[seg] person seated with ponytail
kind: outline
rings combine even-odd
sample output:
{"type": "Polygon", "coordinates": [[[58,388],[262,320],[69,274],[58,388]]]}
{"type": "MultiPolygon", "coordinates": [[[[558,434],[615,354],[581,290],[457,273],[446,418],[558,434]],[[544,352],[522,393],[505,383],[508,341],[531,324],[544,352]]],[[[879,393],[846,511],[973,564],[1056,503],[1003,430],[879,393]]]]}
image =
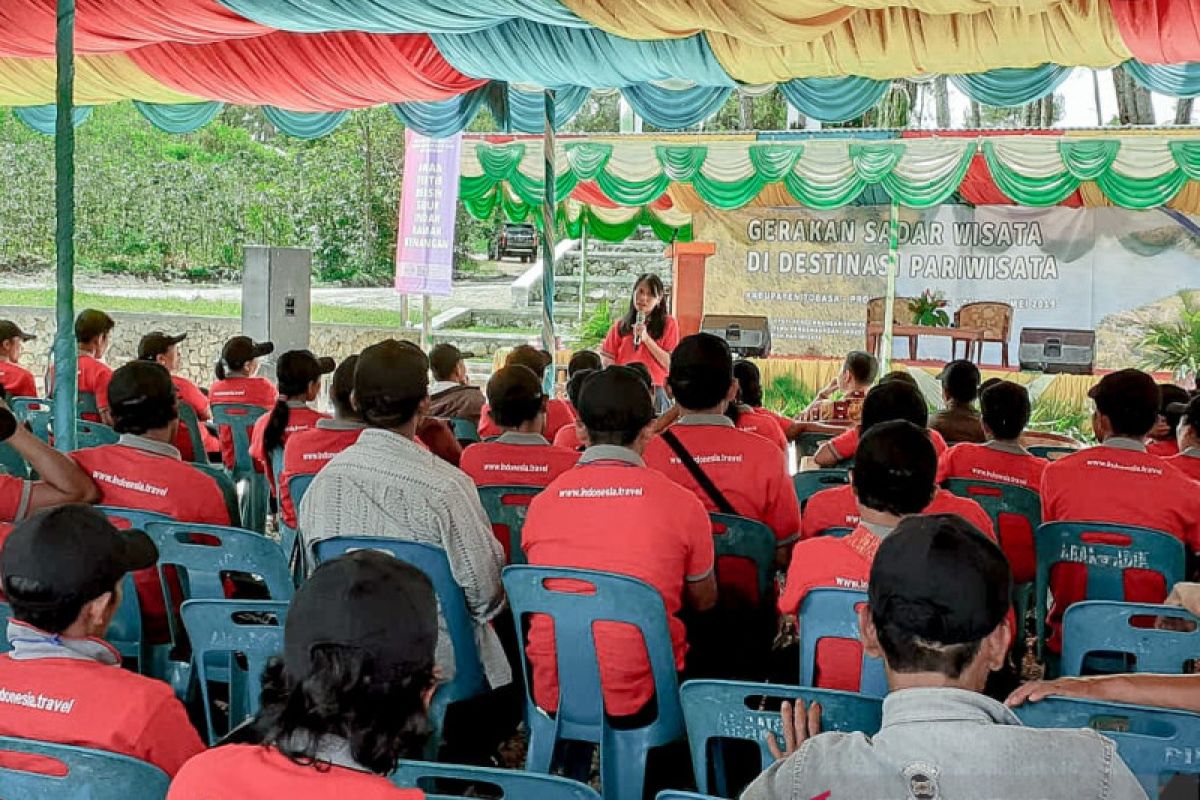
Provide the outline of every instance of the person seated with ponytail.
{"type": "Polygon", "coordinates": [[[272,464],[272,453],[282,449],[290,435],[313,428],[319,420],[329,419],[328,415],[313,410],[308,404],[316,400],[322,389],[322,376],[334,372],[336,365],[332,358],[318,358],[306,349],[285,352],[279,359],[276,368],[279,396],[270,413],[258,419],[251,433],[250,452],[257,470],[268,475],[271,485],[275,486],[272,464]]]}
{"type": "Polygon", "coordinates": [[[747,359],[741,359],[734,362],[734,375],[739,384],[739,402],[748,407],[757,414],[771,418],[775,422],[786,442],[787,433],[793,421],[785,416],[763,406],[764,391],[762,385],[761,374],[757,365],[747,359]]]}
{"type": "MultiPolygon", "coordinates": [[[[255,343],[250,337],[236,336],[227,341],[215,369],[216,381],[210,386],[209,397],[211,405],[238,404],[257,406],[267,410],[273,408],[278,397],[278,391],[270,381],[257,375],[259,367],[259,359],[274,352],[274,345],[270,342],[255,343]]],[[[222,459],[226,468],[232,470],[236,460],[232,433],[227,426],[222,426],[219,431],[222,459]]]]}
{"type": "MultiPolygon", "coordinates": [[[[578,415],[576,412],[576,423],[564,426],[555,434],[553,442],[555,446],[581,452],[586,448],[586,430],[578,420],[578,415]]],[[[567,395],[572,408],[577,410],[580,395],[583,387],[590,378],[598,372],[600,368],[581,368],[571,375],[566,386],[567,395]]]]}

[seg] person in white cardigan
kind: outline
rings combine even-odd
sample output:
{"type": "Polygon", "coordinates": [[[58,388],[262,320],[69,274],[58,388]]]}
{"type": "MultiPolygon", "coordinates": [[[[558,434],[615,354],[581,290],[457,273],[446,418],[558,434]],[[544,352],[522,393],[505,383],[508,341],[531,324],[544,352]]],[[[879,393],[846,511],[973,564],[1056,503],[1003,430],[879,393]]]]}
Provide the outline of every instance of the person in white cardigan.
{"type": "MultiPolygon", "coordinates": [[[[505,558],[471,480],[463,472],[429,452],[416,437],[417,426],[429,407],[427,356],[412,344],[388,339],[362,351],[355,371],[353,402],[368,427],[357,442],[332,459],[316,476],[300,504],[299,525],[306,552],[311,556],[314,542],[340,536],[375,536],[421,542],[444,548],[455,580],[463,589],[487,681],[493,690],[512,683],[512,670],[491,622],[507,606],[500,576],[505,558]]],[[[454,654],[444,619],[439,613],[439,637],[435,660],[442,680],[450,680],[455,673],[454,654]]]]}

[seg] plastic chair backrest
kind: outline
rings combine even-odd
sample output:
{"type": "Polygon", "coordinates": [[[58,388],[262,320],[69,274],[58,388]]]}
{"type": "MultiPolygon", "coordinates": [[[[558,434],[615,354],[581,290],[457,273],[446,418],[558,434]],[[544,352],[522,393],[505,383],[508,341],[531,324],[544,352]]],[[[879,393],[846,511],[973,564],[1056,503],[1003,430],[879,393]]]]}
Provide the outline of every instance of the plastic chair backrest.
{"type": "Polygon", "coordinates": [[[1036,532],[1036,601],[1038,642],[1045,642],[1045,622],[1051,570],[1058,563],[1076,563],[1086,568],[1086,595],[1083,600],[1124,601],[1124,571],[1133,568],[1158,572],[1163,576],[1168,589],[1185,578],[1185,552],[1183,543],[1170,534],[1146,528],[1094,522],[1050,522],[1042,525],[1036,532]]]}
{"type": "Polygon", "coordinates": [[[77,416],[82,417],[86,414],[99,416],[99,409],[95,394],[91,392],[81,392],[77,392],[77,416]]]}
{"type": "Polygon", "coordinates": [[[315,477],[315,475],[296,475],[290,477],[288,483],[289,495],[290,493],[293,503],[298,515],[301,502],[310,485],[315,477]]]}
{"type": "Polygon", "coordinates": [[[171,779],[162,770],[146,762],[126,756],[104,751],[9,737],[0,737],[0,763],[19,764],[19,759],[2,757],[19,754],[29,755],[52,760],[58,764],[40,763],[37,768],[60,772],[65,768],[66,775],[55,775],[29,771],[15,766],[0,766],[0,790],[6,800],[30,800],[48,798],[59,800],[164,800],[171,779]]]}
{"type": "Polygon", "coordinates": [[[1193,756],[1196,745],[1200,740],[1200,715],[1166,708],[1102,702],[1064,697],[1052,697],[1019,706],[1013,710],[1026,726],[1040,728],[1092,728],[1115,741],[1118,754],[1141,783],[1150,798],[1158,797],[1160,782],[1176,774],[1200,774],[1200,760],[1193,756]]]}
{"type": "MultiPolygon", "coordinates": [[[[764,734],[772,731],[782,742],[782,725],[777,702],[764,709],[762,700],[819,702],[821,706],[821,730],[826,731],[876,733],[881,725],[882,699],[854,693],[826,689],[716,680],[687,681],[680,689],[681,703],[686,724],[693,768],[699,791],[709,792],[709,741],[715,739],[732,739],[753,742],[759,747],[763,770],[775,761],[766,745],[764,734]]],[[[719,794],[725,794],[721,762],[719,758],[714,764],[719,794]]]]}
{"type": "Polygon", "coordinates": [[[302,500],[316,475],[307,474],[290,476],[287,483],[288,489],[297,517],[297,528],[291,528],[285,525],[280,518],[280,546],[285,556],[293,566],[293,574],[298,583],[307,573],[307,553],[301,543],[299,535],[298,521],[300,506],[302,500]]]}
{"type": "Polygon", "coordinates": [[[28,423],[35,436],[44,442],[48,442],[50,437],[51,409],[50,401],[39,398],[19,397],[8,400],[11,410],[20,422],[28,423]]]}
{"type": "Polygon", "coordinates": [[[854,529],[849,527],[836,526],[822,529],[815,535],[820,536],[826,536],[836,538],[842,538],[852,533],[854,529]]]}
{"type": "Polygon", "coordinates": [[[10,445],[6,443],[0,443],[0,474],[11,476],[24,480],[29,478],[30,474],[29,466],[21,455],[10,445]]]}
{"type": "Polygon", "coordinates": [[[234,474],[241,477],[255,472],[249,449],[252,429],[257,420],[268,412],[263,407],[247,404],[212,404],[211,409],[214,423],[221,429],[228,428],[232,434],[235,455],[234,474]]]}
{"type": "Polygon", "coordinates": [[[102,513],[119,529],[135,528],[144,530],[150,522],[174,522],[172,518],[164,514],[157,512],[113,506],[99,505],[93,507],[102,513]]]}
{"type": "Polygon", "coordinates": [[[1069,606],[1063,617],[1063,644],[1061,664],[1062,674],[1068,676],[1082,675],[1085,659],[1092,653],[1115,653],[1132,655],[1136,659],[1131,671],[1144,673],[1183,674],[1189,661],[1200,659],[1200,619],[1181,607],[1107,601],[1086,601],[1069,606]],[[1153,627],[1159,616],[1191,625],[1191,630],[1172,630],[1153,627]],[[1134,627],[1133,621],[1140,618],[1151,627],[1134,627]]]}
{"type": "Polygon", "coordinates": [[[997,535],[1001,537],[1001,545],[1004,550],[1002,517],[1006,515],[1017,515],[1027,520],[1031,531],[1036,531],[1042,522],[1041,500],[1037,492],[1027,488],[995,482],[955,478],[944,480],[944,487],[953,494],[973,500],[979,504],[990,517],[997,535]]]}
{"type": "Polygon", "coordinates": [[[241,515],[236,486],[229,474],[221,464],[195,462],[191,466],[212,477],[216,482],[221,492],[230,521],[231,527],[239,527],[241,523],[241,515]]]}
{"type": "Polygon", "coordinates": [[[192,450],[192,461],[201,464],[208,464],[207,455],[197,416],[191,406],[179,400],[177,404],[180,424],[186,430],[192,450]]]}
{"type": "Polygon", "coordinates": [[[419,788],[424,790],[427,800],[438,800],[451,797],[478,796],[492,797],[500,800],[600,800],[600,795],[587,785],[561,777],[537,774],[519,770],[488,768],[416,761],[401,761],[389,778],[397,786],[403,788],[419,788]],[[446,792],[446,786],[438,781],[451,781],[464,789],[473,788],[477,791],[468,795],[446,792]],[[477,792],[484,788],[482,795],[477,792]]]}
{"type": "Polygon", "coordinates": [[[775,553],[777,541],[773,531],[762,522],[736,515],[709,513],[713,526],[715,555],[718,561],[718,580],[721,580],[719,559],[724,558],[734,558],[752,561],[755,567],[757,578],[757,600],[769,597],[775,570],[775,553]]]}
{"type": "Polygon", "coordinates": [[[146,655],[142,646],[142,615],[136,587],[131,574],[126,574],[122,582],[122,599],[104,637],[121,655],[123,659],[136,659],[140,670],[146,667],[146,655]]]}
{"type": "Polygon", "coordinates": [[[849,482],[849,475],[848,470],[837,468],[809,470],[794,473],[793,482],[799,502],[802,506],[807,500],[820,491],[844,485],[849,482]]]}
{"type": "Polygon", "coordinates": [[[8,641],[7,635],[4,633],[7,629],[8,622],[12,615],[11,607],[6,602],[0,602],[0,653],[8,652],[11,648],[8,641]]]}
{"type": "Polygon", "coordinates": [[[823,443],[832,439],[835,435],[828,433],[817,433],[808,432],[800,434],[795,440],[798,457],[814,456],[823,443]]]}
{"type": "MultiPolygon", "coordinates": [[[[657,703],[657,719],[646,727],[661,730],[669,736],[683,729],[682,713],[678,701],[678,680],[663,598],[653,586],[632,577],[579,569],[526,566],[507,566],[503,572],[503,580],[518,629],[528,614],[545,614],[553,619],[559,692],[556,724],[560,737],[600,743],[606,723],[593,626],[598,621],[627,623],[640,629],[650,664],[657,703]],[[552,589],[551,585],[562,578],[572,582],[552,589]]],[[[531,670],[524,664],[528,717],[543,715],[532,703],[533,691],[531,670]]]]}
{"type": "Polygon", "coordinates": [[[530,502],[543,488],[535,486],[517,486],[486,486],[478,487],[478,494],[491,523],[493,531],[504,548],[509,564],[525,564],[526,560],[521,539],[523,526],[530,502]]]}
{"type": "Polygon", "coordinates": [[[1035,456],[1051,461],[1055,461],[1065,456],[1078,452],[1079,448],[1066,446],[1044,445],[1034,445],[1027,448],[1029,452],[1035,456]]]}
{"type": "Polygon", "coordinates": [[[459,443],[464,447],[468,444],[477,443],[481,441],[476,424],[467,419],[459,418],[446,418],[447,423],[450,425],[454,436],[459,443]]]}
{"type": "Polygon", "coordinates": [[[474,634],[474,627],[461,586],[455,580],[444,550],[429,544],[379,537],[336,537],[317,542],[312,549],[317,564],[357,550],[369,549],[385,552],[415,567],[425,573],[432,583],[438,598],[440,612],[445,620],[454,652],[455,674],[453,681],[439,685],[433,701],[433,712],[439,720],[447,704],[478,695],[488,690],[474,634]]]}
{"type": "Polygon", "coordinates": [[[76,422],[76,449],[81,450],[96,447],[115,444],[119,441],[120,435],[113,429],[100,423],[79,419],[76,422]]]}
{"type": "MultiPolygon", "coordinates": [[[[857,608],[868,601],[867,592],[847,589],[821,587],[810,590],[803,599],[799,613],[801,684],[809,687],[814,686],[818,645],[820,640],[828,638],[859,641],[859,630],[857,608]]],[[[884,697],[888,691],[882,661],[863,653],[859,692],[874,697],[884,697]]]]}
{"type": "Polygon", "coordinates": [[[275,448],[268,454],[271,468],[270,478],[275,495],[278,499],[279,492],[277,483],[283,473],[284,455],[284,448],[281,446],[275,448]]]}
{"type": "Polygon", "coordinates": [[[214,745],[220,737],[257,713],[260,707],[262,674],[269,660],[283,653],[283,634],[288,608],[288,603],[273,601],[190,600],[182,604],[181,616],[191,647],[202,694],[209,744],[214,745]],[[229,680],[227,727],[222,731],[216,731],[214,724],[209,686],[214,659],[221,665],[221,677],[229,680]]]}
{"type": "Polygon", "coordinates": [[[722,800],[713,796],[699,793],[676,790],[663,790],[657,794],[655,800],[722,800]]]}

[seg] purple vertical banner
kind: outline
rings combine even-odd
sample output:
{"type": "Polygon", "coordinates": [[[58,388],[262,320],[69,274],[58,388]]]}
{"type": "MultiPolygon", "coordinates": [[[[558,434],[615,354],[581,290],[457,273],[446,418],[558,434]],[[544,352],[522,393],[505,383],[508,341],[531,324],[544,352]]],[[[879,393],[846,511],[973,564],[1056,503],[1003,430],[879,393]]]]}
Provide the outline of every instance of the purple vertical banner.
{"type": "Polygon", "coordinates": [[[451,293],[452,283],[456,208],[459,190],[461,134],[439,139],[428,138],[410,129],[406,129],[406,145],[397,244],[395,289],[399,293],[423,294],[447,296],[451,293]]]}

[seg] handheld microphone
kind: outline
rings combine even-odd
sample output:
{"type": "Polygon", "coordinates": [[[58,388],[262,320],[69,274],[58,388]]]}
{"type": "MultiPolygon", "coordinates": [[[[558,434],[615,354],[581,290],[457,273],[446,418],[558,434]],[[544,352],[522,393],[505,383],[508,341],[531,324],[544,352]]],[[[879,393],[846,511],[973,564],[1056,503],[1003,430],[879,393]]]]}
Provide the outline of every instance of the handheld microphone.
{"type": "MultiPolygon", "coordinates": [[[[639,349],[641,342],[641,334],[635,330],[633,337],[633,345],[635,350],[639,349]]],[[[644,325],[646,321],[646,314],[639,310],[636,317],[636,325],[644,325]]]]}

